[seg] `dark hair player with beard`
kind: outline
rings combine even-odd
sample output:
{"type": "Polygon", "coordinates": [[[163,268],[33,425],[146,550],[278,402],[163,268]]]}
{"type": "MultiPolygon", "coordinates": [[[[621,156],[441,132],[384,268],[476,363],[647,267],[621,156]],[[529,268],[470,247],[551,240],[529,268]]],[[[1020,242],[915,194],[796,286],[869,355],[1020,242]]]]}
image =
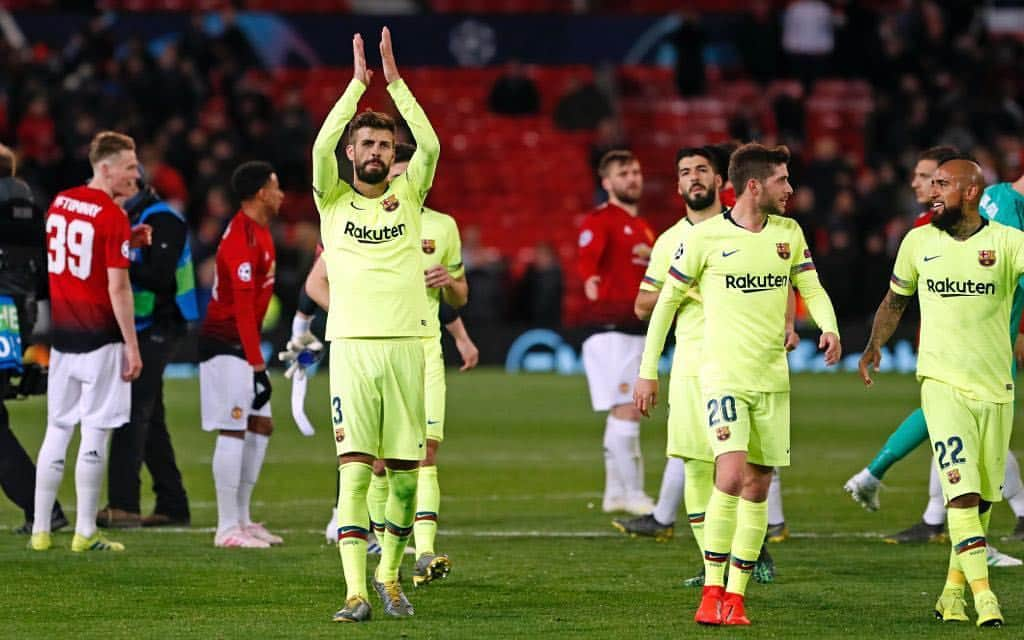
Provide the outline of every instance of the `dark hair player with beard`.
{"type": "Polygon", "coordinates": [[[585,312],[593,333],[582,345],[582,356],[593,408],[597,412],[608,412],[603,442],[606,478],[602,507],[604,512],[627,512],[637,515],[649,514],[655,505],[643,490],[643,466],[639,442],[639,412],[632,406],[631,395],[643,347],[643,324],[633,315],[634,295],[648,265],[655,236],[647,222],[640,218],[638,205],[643,189],[643,178],[640,163],[630,151],[613,149],[603,156],[599,165],[602,186],[609,195],[608,201],[587,214],[580,230],[577,268],[583,282],[587,304],[585,312]]]}

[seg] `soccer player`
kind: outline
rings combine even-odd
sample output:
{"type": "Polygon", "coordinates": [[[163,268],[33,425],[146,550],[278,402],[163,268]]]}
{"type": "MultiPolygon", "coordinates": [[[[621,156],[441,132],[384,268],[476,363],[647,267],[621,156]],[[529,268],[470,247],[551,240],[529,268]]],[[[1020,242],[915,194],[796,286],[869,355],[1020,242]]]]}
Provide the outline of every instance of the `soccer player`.
{"type": "Polygon", "coordinates": [[[638,204],[642,193],[643,179],[639,161],[627,150],[611,150],[600,159],[599,168],[603,188],[609,195],[608,201],[586,215],[579,234],[578,270],[581,276],[588,305],[586,313],[595,332],[582,344],[582,358],[594,411],[608,411],[604,435],[605,485],[602,507],[604,512],[624,511],[637,515],[649,514],[655,505],[643,488],[643,463],[639,437],[640,412],[631,404],[632,388],[643,347],[643,325],[634,315],[634,299],[637,283],[641,281],[648,264],[655,236],[647,222],[639,217],[638,204]]]}
{"type": "MultiPolygon", "coordinates": [[[[854,500],[870,511],[878,510],[880,482],[888,469],[927,439],[927,429],[922,410],[918,409],[906,418],[867,467],[850,478],[844,487],[854,500]]],[[[885,539],[889,543],[946,542],[945,523],[946,510],[939,477],[932,466],[929,481],[929,500],[920,522],[885,539]]],[[[1024,231],[1024,175],[1017,182],[994,184],[985,189],[979,209],[990,219],[1024,231]]],[[[934,147],[923,154],[915,166],[912,186],[918,203],[929,208],[918,217],[915,226],[923,226],[931,223],[930,178],[939,164],[956,156],[958,152],[952,147],[934,147]]],[[[1024,540],[1024,489],[1016,456],[1009,450],[1002,492],[1018,519],[1012,538],[1024,540]]],[[[1019,330],[1024,302],[1024,290],[1017,289],[1011,313],[1011,337],[1014,341],[1017,360],[1024,360],[1024,335],[1019,330]]],[[[998,551],[989,544],[987,549],[989,566],[1020,566],[1021,561],[998,551]]]]}
{"type": "Polygon", "coordinates": [[[932,178],[933,218],[930,225],[913,229],[902,241],[887,294],[875,315],[871,335],[858,365],[865,386],[872,384],[869,368],[879,369],[882,348],[892,334],[915,292],[921,308],[921,332],[917,370],[927,428],[948,509],[947,518],[952,546],[946,583],[935,607],[935,615],[945,621],[967,621],[965,589],[970,584],[979,626],[1001,626],[1003,618],[997,599],[990,588],[985,549],[992,502],[999,501],[1013,421],[1013,352],[1006,331],[1019,278],[1024,274],[1024,233],[1003,225],[991,223],[978,212],[985,184],[981,168],[971,160],[958,158],[941,163],[932,178]]]}
{"type": "Polygon", "coordinates": [[[331,285],[326,338],[332,341],[330,361],[331,413],[336,433],[340,483],[338,511],[339,547],[347,588],[345,605],[333,616],[337,622],[360,622],[371,618],[366,586],[367,495],[374,458],[385,459],[388,479],[385,531],[380,540],[382,556],[372,581],[388,615],[403,618],[415,614],[399,583],[398,568],[414,523],[418,470],[425,453],[424,358],[422,339],[430,335],[427,296],[423,287],[421,207],[431,186],[441,146],[425,115],[399,74],[388,28],[381,33],[380,51],[387,89],[418,144],[405,173],[389,182],[388,177],[395,151],[395,123],[388,115],[367,110],[353,119],[359,100],[374,75],[366,66],[362,36],[353,37],[354,77],[326,119],[313,144],[313,195],[321,217],[322,255],[331,285]],[[345,153],[355,169],[351,184],[340,179],[335,151],[347,124],[349,132],[345,153]]]}
{"type": "MultiPolygon", "coordinates": [[[[50,514],[63,476],[66,452],[76,424],[81,423],[81,438],[75,473],[76,499],[76,526],[71,548],[75,552],[124,549],[123,544],[107,540],[96,531],[96,519],[111,429],[119,428],[130,420],[131,382],[139,376],[142,366],[133,316],[133,300],[128,274],[131,238],[128,216],[113,200],[134,193],[139,168],[133,139],[109,130],[97,134],[90,143],[89,158],[94,175],[87,185],[66,190],[56,195],[45,217],[52,321],[52,343],[47,396],[47,429],[37,460],[35,514],[50,514]]],[[[33,524],[30,548],[39,551],[51,548],[50,517],[36,517],[33,524]]]]}
{"type": "Polygon", "coordinates": [[[206,315],[199,332],[201,418],[204,431],[218,432],[212,462],[219,520],[213,544],[218,547],[264,548],[282,543],[283,539],[251,519],[250,505],[273,429],[270,400],[271,387],[260,345],[260,328],[273,292],[276,267],[276,253],[269,225],[278,213],[284,197],[273,167],[265,162],[251,161],[237,167],[231,178],[232,189],[242,206],[228,225],[217,248],[215,281],[206,315]]]}
{"type": "MultiPolygon", "coordinates": [[[[688,519],[702,557],[705,509],[713,487],[714,456],[703,429],[703,406],[698,378],[701,361],[700,353],[704,334],[704,318],[699,294],[695,291],[681,303],[676,320],[676,344],[670,380],[667,458],[658,500],[653,512],[630,519],[615,519],[612,524],[619,530],[630,535],[650,536],[661,542],[673,537],[675,517],[685,492],[688,519]]],[[[659,236],[655,243],[648,268],[635,301],[635,313],[642,321],[649,318],[668,273],[673,254],[695,226],[724,212],[719,195],[723,181],[719,167],[722,160],[727,165],[728,157],[720,159],[715,148],[709,147],[681,148],[676,154],[677,190],[685,204],[685,216],[659,236]]],[[[773,576],[773,563],[765,548],[754,577],[767,583],[773,576]]],[[[787,308],[786,327],[786,350],[793,350],[800,340],[793,329],[793,313],[787,308]]],[[[773,478],[769,492],[769,506],[773,498],[781,506],[780,483],[773,478]]],[[[687,586],[702,586],[704,577],[702,569],[699,575],[686,581],[687,586]]]]}
{"type": "Polygon", "coordinates": [[[819,342],[829,366],[842,356],[837,324],[829,297],[820,284],[802,231],[795,221],[782,215],[792,190],[788,180],[789,149],[747,143],[732,155],[728,172],[738,197],[733,210],[696,226],[678,247],[652,315],[635,392],[636,407],[646,415],[657,401],[657,364],[670,324],[684,298],[697,287],[703,303],[705,321],[700,378],[702,402],[706,412],[705,432],[715,458],[715,485],[708,503],[704,531],[705,585],[695,621],[705,624],[750,625],[745,613],[744,594],[767,529],[766,499],[774,467],[789,465],[789,381],[785,347],[785,320],[791,283],[801,293],[814,320],[823,331],[819,342]],[[725,569],[731,554],[732,564],[726,586],[725,569]]]}

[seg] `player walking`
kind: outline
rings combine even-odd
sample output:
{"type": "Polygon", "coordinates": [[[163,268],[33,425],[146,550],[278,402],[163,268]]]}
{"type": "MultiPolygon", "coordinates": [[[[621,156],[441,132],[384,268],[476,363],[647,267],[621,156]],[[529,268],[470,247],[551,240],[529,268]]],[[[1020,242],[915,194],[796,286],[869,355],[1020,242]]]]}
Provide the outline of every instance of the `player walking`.
{"type": "Polygon", "coordinates": [[[788,180],[789,151],[784,147],[767,148],[755,143],[741,146],[731,157],[729,175],[738,195],[732,211],[698,225],[680,245],[652,315],[635,394],[636,407],[645,415],[657,400],[657,364],[670,324],[685,296],[698,287],[704,307],[705,327],[700,378],[703,405],[706,410],[706,434],[715,457],[715,485],[708,503],[704,532],[705,586],[695,621],[706,624],[748,624],[743,596],[767,529],[766,500],[773,467],[790,465],[789,380],[785,346],[785,320],[791,283],[800,291],[815,321],[824,330],[818,345],[825,350],[825,364],[835,364],[841,355],[837,324],[830,300],[819,281],[801,229],[794,220],[781,216],[792,190],[788,180]],[[731,555],[732,565],[726,586],[725,569],[731,555]]]}

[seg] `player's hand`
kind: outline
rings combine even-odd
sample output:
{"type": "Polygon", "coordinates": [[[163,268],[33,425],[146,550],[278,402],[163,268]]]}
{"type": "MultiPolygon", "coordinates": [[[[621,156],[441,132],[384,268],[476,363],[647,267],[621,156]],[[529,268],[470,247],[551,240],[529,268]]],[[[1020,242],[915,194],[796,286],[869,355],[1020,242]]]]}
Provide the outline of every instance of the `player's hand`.
{"type": "Polygon", "coordinates": [[[859,361],[858,369],[863,382],[866,386],[870,387],[873,383],[869,368],[875,372],[879,371],[881,360],[881,354],[880,349],[869,344],[865,349],[859,361]]]}
{"type": "Polygon", "coordinates": [[[784,345],[786,352],[790,352],[796,349],[799,344],[801,339],[798,333],[792,328],[786,328],[785,335],[784,345]]]}
{"type": "Polygon", "coordinates": [[[253,376],[253,382],[254,398],[252,404],[252,410],[259,410],[269,402],[272,390],[270,380],[265,367],[258,370],[254,369],[253,376]]]}
{"type": "Polygon", "coordinates": [[[1024,333],[1018,333],[1015,339],[1014,348],[1014,356],[1017,363],[1018,367],[1024,367],[1024,333]]]}
{"type": "Polygon", "coordinates": [[[597,301],[599,297],[599,287],[601,280],[600,276],[595,275],[586,279],[584,283],[584,292],[587,299],[592,302],[597,301]]]}
{"type": "Polygon", "coordinates": [[[638,377],[634,386],[633,398],[635,407],[646,417],[649,417],[651,409],[657,406],[657,397],[659,384],[658,380],[651,380],[638,377]]]}
{"type": "Polygon", "coordinates": [[[842,351],[840,339],[837,334],[830,332],[824,332],[820,338],[818,348],[825,351],[825,364],[829,366],[836,365],[841,357],[842,351]]]}
{"type": "Polygon", "coordinates": [[[453,279],[445,266],[437,264],[424,271],[425,279],[425,283],[428,288],[442,288],[451,286],[455,283],[453,279]]]}
{"type": "Polygon", "coordinates": [[[464,372],[476,367],[479,361],[479,350],[469,337],[464,339],[455,341],[456,346],[463,361],[463,365],[460,368],[460,372],[464,372]]]}
{"type": "Polygon", "coordinates": [[[125,381],[133,381],[137,379],[141,373],[142,367],[142,362],[138,346],[137,345],[131,346],[125,345],[123,352],[123,368],[121,377],[125,381]]]}
{"type": "Polygon", "coordinates": [[[367,69],[364,47],[364,43],[361,34],[358,33],[353,36],[353,54],[354,78],[364,84],[368,88],[374,71],[367,69]]]}
{"type": "Polygon", "coordinates": [[[129,244],[132,249],[140,248],[150,246],[152,243],[152,227],[147,224],[140,224],[131,228],[131,232],[129,244]]]}
{"type": "Polygon", "coordinates": [[[385,26],[382,30],[380,45],[380,52],[383,70],[386,81],[390,84],[400,79],[399,73],[395,59],[392,46],[391,34],[389,28],[385,26]]]}
{"type": "Polygon", "coordinates": [[[302,334],[293,336],[288,342],[284,351],[279,352],[278,359],[287,366],[284,377],[290,379],[296,372],[301,372],[319,360],[324,346],[311,332],[307,331],[302,334]]]}

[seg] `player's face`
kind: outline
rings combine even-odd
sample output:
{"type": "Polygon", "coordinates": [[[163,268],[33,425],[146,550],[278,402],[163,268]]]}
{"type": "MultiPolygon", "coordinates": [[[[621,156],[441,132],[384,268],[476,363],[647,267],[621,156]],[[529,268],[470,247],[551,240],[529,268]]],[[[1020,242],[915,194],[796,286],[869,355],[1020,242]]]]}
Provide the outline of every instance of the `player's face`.
{"type": "Polygon", "coordinates": [[[783,164],[775,166],[773,173],[762,184],[762,189],[758,201],[758,206],[761,211],[769,215],[783,215],[789,198],[794,192],[789,182],[788,167],[783,164]]]}
{"type": "Polygon", "coordinates": [[[698,211],[706,209],[712,205],[722,184],[721,177],[717,175],[708,159],[699,155],[682,157],[677,164],[677,190],[686,203],[690,210],[698,211]]]}
{"type": "Polygon", "coordinates": [[[267,183],[262,187],[258,193],[263,204],[276,216],[279,211],[284,199],[284,193],[280,187],[279,181],[276,173],[271,173],[267,183]]]}
{"type": "Polygon", "coordinates": [[[390,181],[404,173],[408,167],[409,163],[407,162],[403,162],[399,163],[395,163],[391,165],[388,175],[388,180],[390,181]]]}
{"type": "Polygon", "coordinates": [[[347,155],[352,162],[358,179],[368,184],[378,184],[387,180],[390,168],[394,158],[394,134],[386,129],[379,129],[367,127],[362,127],[355,132],[354,142],[347,148],[347,155]]]}
{"type": "Polygon", "coordinates": [[[937,169],[933,174],[930,182],[928,203],[934,212],[932,224],[940,229],[951,230],[963,217],[962,205],[963,199],[963,194],[958,181],[955,177],[941,169],[937,169]]]}
{"type": "Polygon", "coordinates": [[[631,162],[612,164],[608,169],[608,174],[602,181],[605,190],[624,204],[636,204],[641,198],[643,186],[643,179],[639,162],[635,160],[631,162]]]}
{"type": "Polygon", "coordinates": [[[123,150],[102,162],[104,173],[111,190],[111,195],[114,200],[123,202],[124,199],[133,196],[137,191],[137,182],[139,174],[139,164],[134,150],[123,150]]]}
{"type": "Polygon", "coordinates": [[[931,197],[931,185],[932,177],[937,168],[937,162],[933,160],[922,159],[917,162],[915,166],[911,183],[917,202],[921,205],[928,205],[931,197]]]}

